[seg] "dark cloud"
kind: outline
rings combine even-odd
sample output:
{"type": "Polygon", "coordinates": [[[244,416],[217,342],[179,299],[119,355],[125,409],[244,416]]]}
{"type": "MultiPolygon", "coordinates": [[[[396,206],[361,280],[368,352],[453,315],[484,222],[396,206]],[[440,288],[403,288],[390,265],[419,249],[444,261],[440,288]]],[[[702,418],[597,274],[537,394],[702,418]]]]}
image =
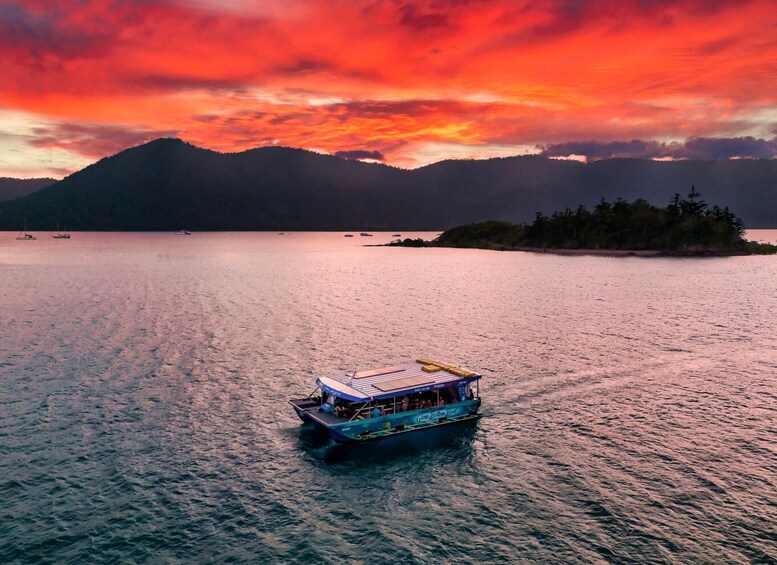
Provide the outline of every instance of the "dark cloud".
{"type": "Polygon", "coordinates": [[[289,112],[291,113],[280,115],[276,115],[268,120],[269,124],[274,126],[286,124],[288,122],[305,122],[309,121],[309,115],[304,113],[298,112],[289,112]]]}
{"type": "Polygon", "coordinates": [[[584,156],[590,161],[614,158],[632,158],[655,159],[663,158],[676,159],[708,159],[719,160],[737,158],[770,159],[777,158],[777,138],[769,140],[749,136],[732,138],[693,138],[683,142],[664,143],[638,140],[607,142],[588,141],[570,142],[540,146],[542,156],[555,157],[584,156]]]}
{"type": "Polygon", "coordinates": [[[750,136],[734,138],[696,138],[685,142],[685,153],[688,159],[716,159],[745,158],[762,158],[769,159],[777,157],[777,138],[769,140],[755,138],[750,136]]]}
{"type": "Polygon", "coordinates": [[[30,63],[40,63],[46,60],[54,59],[58,60],[75,58],[88,55],[96,50],[103,49],[111,39],[110,33],[103,29],[81,25],[74,25],[68,22],[66,13],[54,6],[50,9],[34,11],[18,2],[0,3],[0,48],[8,53],[12,53],[30,63]]]}
{"type": "Polygon", "coordinates": [[[654,158],[665,157],[667,145],[654,142],[649,142],[637,140],[619,141],[609,142],[587,141],[568,142],[541,146],[543,156],[554,157],[568,157],[573,155],[584,156],[590,161],[613,158],[619,158],[632,157],[649,159],[654,158]]]}
{"type": "Polygon", "coordinates": [[[172,137],[177,133],[173,131],[162,131],[142,130],[110,125],[74,123],[61,123],[50,126],[34,128],[33,132],[35,136],[29,143],[34,147],[47,148],[53,147],[62,148],[92,158],[102,157],[116,153],[128,147],[135,146],[162,137],[172,137]]]}
{"type": "Polygon", "coordinates": [[[696,47],[694,51],[699,55],[708,56],[716,55],[725,52],[742,44],[744,38],[739,36],[730,36],[723,38],[706,42],[696,47]]]}
{"type": "Polygon", "coordinates": [[[320,59],[302,58],[285,65],[280,65],[275,67],[275,72],[281,74],[307,74],[317,72],[332,70],[334,66],[329,62],[320,59]]]}
{"type": "MultiPolygon", "coordinates": [[[[361,100],[332,105],[332,107],[346,111],[349,116],[376,118],[390,118],[397,115],[405,115],[409,116],[426,115],[433,113],[460,114],[473,108],[473,104],[450,99],[438,100],[408,99],[392,101],[361,100]]],[[[482,111],[488,105],[480,104],[477,110],[482,111]]]]}
{"type": "Polygon", "coordinates": [[[364,159],[368,159],[380,161],[384,161],[384,155],[380,152],[376,150],[375,151],[361,150],[344,150],[335,152],[334,156],[346,159],[359,160],[364,159]]]}
{"type": "Polygon", "coordinates": [[[132,84],[143,88],[150,88],[155,90],[170,91],[174,91],[196,89],[201,89],[215,91],[232,91],[240,89],[244,86],[244,81],[238,79],[224,78],[215,79],[191,75],[190,76],[170,74],[171,75],[149,74],[130,79],[132,84]]]}
{"type": "Polygon", "coordinates": [[[399,23],[403,26],[409,27],[417,31],[422,31],[435,28],[443,27],[448,24],[448,18],[444,13],[436,12],[422,12],[413,4],[406,4],[398,9],[401,15],[399,23]]]}
{"type": "MultiPolygon", "coordinates": [[[[620,30],[642,20],[647,19],[664,27],[670,27],[675,23],[676,13],[685,12],[709,16],[732,6],[728,0],[543,0],[545,1],[528,3],[518,10],[518,14],[540,13],[545,17],[543,23],[528,28],[508,38],[510,43],[537,42],[565,36],[593,24],[608,22],[609,29],[620,30]]],[[[754,0],[743,0],[743,4],[750,3],[754,0]]]]}
{"type": "Polygon", "coordinates": [[[382,74],[376,69],[344,67],[332,61],[307,57],[302,57],[286,63],[275,65],[273,69],[274,74],[283,76],[306,75],[310,75],[320,73],[327,73],[343,77],[361,80],[379,80],[382,74]]]}

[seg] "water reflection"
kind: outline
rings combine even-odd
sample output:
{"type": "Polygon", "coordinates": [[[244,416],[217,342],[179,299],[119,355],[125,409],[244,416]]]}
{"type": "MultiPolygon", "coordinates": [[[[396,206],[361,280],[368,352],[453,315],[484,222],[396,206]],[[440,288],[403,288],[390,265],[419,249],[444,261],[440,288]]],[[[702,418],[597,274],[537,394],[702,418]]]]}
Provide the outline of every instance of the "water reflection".
{"type": "Polygon", "coordinates": [[[777,258],[737,257],[712,260],[565,257],[469,250],[366,248],[337,234],[201,234],[187,239],[165,234],[75,234],[66,246],[39,240],[33,247],[0,241],[0,561],[82,562],[105,561],[383,562],[438,563],[651,561],[656,562],[774,562],[774,407],[777,403],[776,360],[777,258]],[[302,424],[285,399],[310,393],[315,376],[333,371],[403,362],[418,356],[448,359],[483,373],[481,420],[352,446],[334,444],[302,424]]]}

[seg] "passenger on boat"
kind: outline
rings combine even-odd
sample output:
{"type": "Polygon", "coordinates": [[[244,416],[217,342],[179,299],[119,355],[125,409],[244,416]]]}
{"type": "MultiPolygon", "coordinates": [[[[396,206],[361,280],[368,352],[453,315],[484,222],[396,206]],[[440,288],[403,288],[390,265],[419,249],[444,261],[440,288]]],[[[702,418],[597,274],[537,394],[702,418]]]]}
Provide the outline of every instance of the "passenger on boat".
{"type": "Polygon", "coordinates": [[[469,400],[473,400],[475,399],[474,390],[471,388],[470,387],[469,394],[469,400]]]}
{"type": "Polygon", "coordinates": [[[408,396],[404,396],[402,399],[401,404],[401,411],[404,412],[408,411],[409,407],[409,400],[408,396]]]}
{"type": "Polygon", "coordinates": [[[372,417],[376,418],[381,416],[381,411],[378,407],[377,405],[370,411],[371,417],[372,417]]]}
{"type": "Polygon", "coordinates": [[[438,406],[443,406],[445,405],[445,401],[441,396],[438,401],[438,406]]]}

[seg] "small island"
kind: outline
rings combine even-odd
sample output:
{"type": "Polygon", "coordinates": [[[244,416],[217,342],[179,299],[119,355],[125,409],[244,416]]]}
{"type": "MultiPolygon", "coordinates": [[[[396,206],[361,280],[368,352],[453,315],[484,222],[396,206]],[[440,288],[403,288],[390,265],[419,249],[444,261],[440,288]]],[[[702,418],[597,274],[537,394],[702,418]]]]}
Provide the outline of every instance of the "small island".
{"type": "Polygon", "coordinates": [[[728,207],[708,206],[694,185],[685,199],[677,193],[665,208],[656,207],[641,199],[631,202],[619,199],[611,203],[603,198],[591,212],[581,205],[574,211],[568,208],[562,212],[555,212],[549,217],[538,212],[532,224],[516,224],[500,221],[488,221],[464,225],[447,230],[434,240],[408,239],[394,242],[388,245],[411,247],[449,247],[528,251],[574,255],[587,254],[615,256],[720,256],[764,254],[777,254],[777,246],[743,240],[745,225],[728,207]]]}

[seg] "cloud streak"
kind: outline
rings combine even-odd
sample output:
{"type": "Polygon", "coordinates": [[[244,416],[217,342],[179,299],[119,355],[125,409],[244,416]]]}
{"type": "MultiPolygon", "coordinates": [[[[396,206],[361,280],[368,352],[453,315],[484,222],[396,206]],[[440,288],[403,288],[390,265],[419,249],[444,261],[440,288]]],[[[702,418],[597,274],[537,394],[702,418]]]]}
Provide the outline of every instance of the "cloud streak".
{"type": "Polygon", "coordinates": [[[116,153],[123,149],[141,144],[162,137],[175,136],[176,131],[164,131],[136,130],[110,125],[71,123],[59,123],[54,125],[32,128],[36,138],[30,141],[30,145],[40,148],[54,148],[63,149],[88,158],[98,158],[116,153]]]}
{"type": "Polygon", "coordinates": [[[683,142],[665,143],[639,140],[606,142],[588,141],[552,144],[541,147],[541,155],[549,157],[584,157],[589,161],[616,158],[667,159],[707,159],[714,160],[747,158],[754,159],[770,159],[777,158],[777,138],[769,139],[758,139],[751,136],[731,138],[693,138],[683,142]]]}
{"type": "Polygon", "coordinates": [[[380,161],[384,161],[384,157],[382,153],[376,150],[371,151],[367,150],[341,150],[334,153],[335,156],[346,159],[357,160],[362,160],[364,159],[380,161]]]}

